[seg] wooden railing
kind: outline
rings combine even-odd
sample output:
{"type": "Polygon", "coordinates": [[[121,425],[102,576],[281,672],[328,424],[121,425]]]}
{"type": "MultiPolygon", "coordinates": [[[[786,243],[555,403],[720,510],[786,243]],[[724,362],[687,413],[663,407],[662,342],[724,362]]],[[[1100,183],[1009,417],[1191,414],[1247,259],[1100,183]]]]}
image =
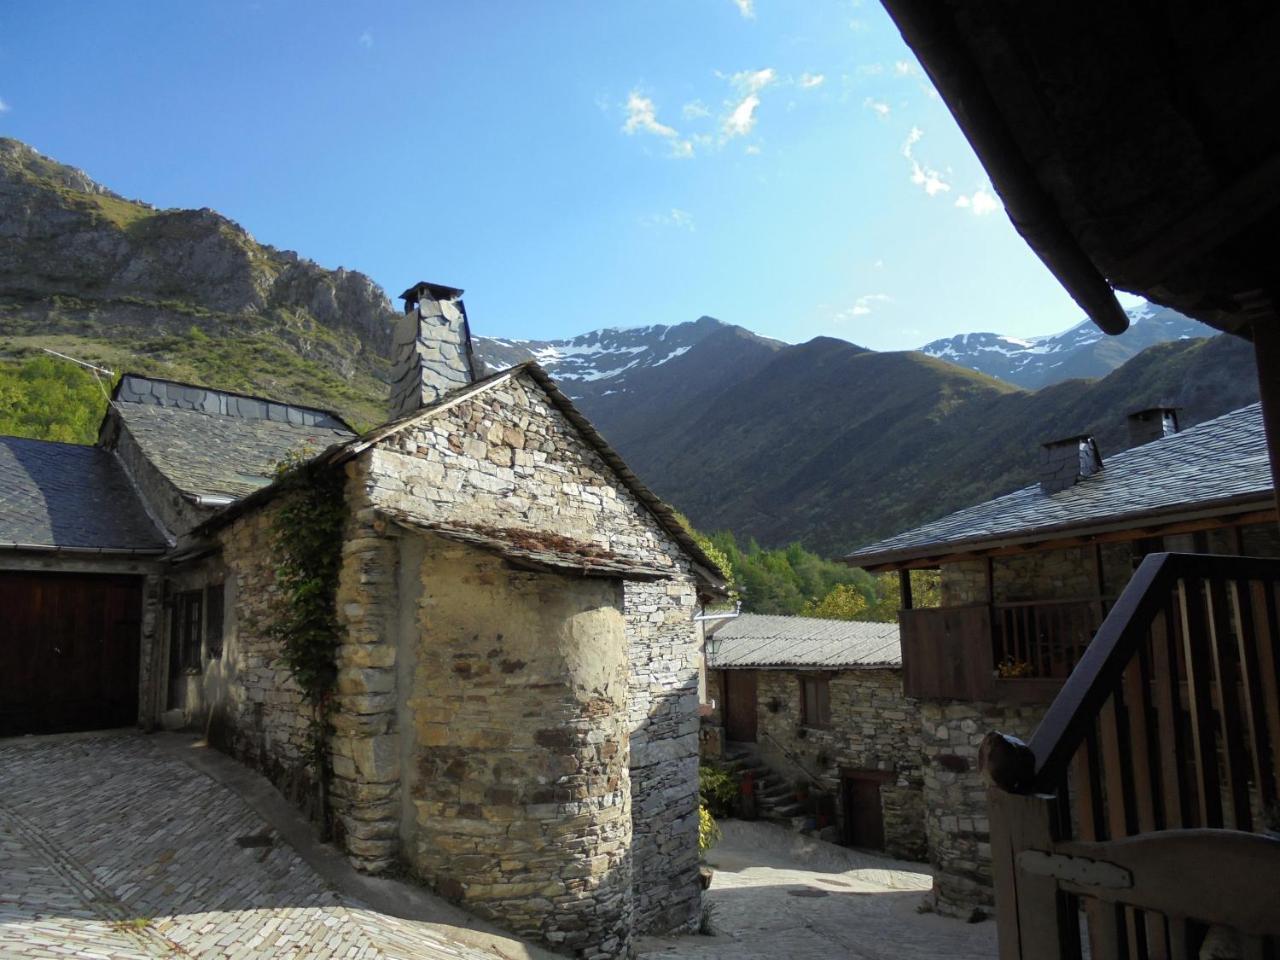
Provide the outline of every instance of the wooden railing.
{"type": "Polygon", "coordinates": [[[1154,553],[1146,558],[1116,602],[1027,746],[996,733],[987,736],[982,761],[993,783],[989,793],[992,851],[1001,960],[1080,960],[1086,940],[1092,960],[1195,960],[1203,955],[1262,960],[1280,959],[1280,841],[1267,834],[1280,828],[1277,786],[1280,781],[1280,622],[1277,618],[1280,560],[1154,553]]]}
{"type": "Polygon", "coordinates": [[[1051,678],[1064,679],[1069,676],[1103,619],[1107,601],[1101,597],[1088,599],[1011,602],[994,604],[992,616],[993,661],[999,674],[1007,678],[1051,678]]]}

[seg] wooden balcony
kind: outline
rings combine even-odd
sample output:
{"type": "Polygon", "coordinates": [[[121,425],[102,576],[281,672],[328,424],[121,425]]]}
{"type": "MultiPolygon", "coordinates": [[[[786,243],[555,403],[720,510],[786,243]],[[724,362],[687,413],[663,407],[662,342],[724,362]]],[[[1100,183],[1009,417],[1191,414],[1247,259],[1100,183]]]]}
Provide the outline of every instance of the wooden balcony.
{"type": "Polygon", "coordinates": [[[1207,956],[1270,960],[1280,957],[1280,615],[1280,560],[1155,553],[1146,559],[1112,609],[1027,746],[996,733],[987,736],[982,761],[993,783],[989,793],[992,853],[1001,960],[1194,960],[1207,956]]]}
{"type": "Polygon", "coordinates": [[[1085,650],[1102,619],[1109,601],[1103,598],[1084,598],[900,610],[905,694],[916,697],[1019,703],[1048,703],[1055,696],[1085,650]]]}

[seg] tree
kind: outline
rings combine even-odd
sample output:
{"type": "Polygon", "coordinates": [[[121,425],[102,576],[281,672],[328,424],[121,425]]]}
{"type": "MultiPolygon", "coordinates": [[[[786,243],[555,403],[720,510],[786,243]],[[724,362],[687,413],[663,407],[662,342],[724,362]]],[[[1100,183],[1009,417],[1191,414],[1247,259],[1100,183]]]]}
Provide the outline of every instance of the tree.
{"type": "Polygon", "coordinates": [[[866,598],[852,586],[847,584],[837,584],[819,601],[808,600],[801,609],[801,615],[826,619],[851,620],[863,619],[868,606],[866,598]]]}

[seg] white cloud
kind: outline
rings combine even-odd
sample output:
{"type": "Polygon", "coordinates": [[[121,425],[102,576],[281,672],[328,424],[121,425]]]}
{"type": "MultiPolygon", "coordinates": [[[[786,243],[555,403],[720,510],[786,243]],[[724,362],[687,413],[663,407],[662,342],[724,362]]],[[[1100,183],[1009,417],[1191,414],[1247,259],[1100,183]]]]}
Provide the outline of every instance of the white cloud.
{"type": "Polygon", "coordinates": [[[880,118],[887,118],[891,111],[890,105],[882,101],[878,101],[868,96],[864,102],[864,106],[877,114],[880,118]]]}
{"type": "Polygon", "coordinates": [[[658,121],[653,100],[633,90],[629,95],[627,105],[627,118],[622,130],[630,136],[638,132],[644,132],[666,138],[675,138],[679,133],[673,128],[658,121]]]}
{"type": "Polygon", "coordinates": [[[865,294],[857,298],[852,306],[835,314],[832,319],[837,323],[845,322],[853,319],[870,315],[873,311],[875,304],[892,302],[893,298],[887,294],[879,293],[865,294]]]}
{"type": "Polygon", "coordinates": [[[668,211],[647,216],[641,219],[642,226],[650,227],[669,227],[693,232],[697,229],[692,214],[679,208],[672,208],[668,211]]]}
{"type": "Polygon", "coordinates": [[[894,71],[897,76],[908,76],[914,73],[916,69],[914,65],[908,61],[900,60],[894,62],[894,71]]]}
{"type": "Polygon", "coordinates": [[[976,216],[982,216],[1001,210],[1001,203],[996,195],[984,187],[980,187],[971,195],[960,195],[954,204],[960,208],[967,209],[976,216]]]}
{"type": "Polygon", "coordinates": [[[752,19],[755,17],[754,6],[754,0],[733,0],[743,18],[752,19]]]}
{"type": "Polygon", "coordinates": [[[684,104],[682,112],[685,119],[697,119],[704,118],[710,115],[710,111],[700,99],[684,104]]]}
{"type": "Polygon", "coordinates": [[[358,43],[366,49],[371,49],[374,45],[374,39],[370,30],[364,30],[358,38],[358,43]]]}
{"type": "Polygon", "coordinates": [[[756,111],[760,104],[760,92],[775,82],[778,76],[773,68],[764,68],[756,71],[743,71],[730,76],[730,81],[743,97],[734,104],[722,123],[722,139],[727,140],[737,136],[745,136],[753,130],[756,123],[756,111]]]}
{"type": "Polygon", "coordinates": [[[8,112],[12,108],[0,97],[0,113],[8,112]]]}
{"type": "Polygon", "coordinates": [[[773,83],[777,78],[776,71],[772,68],[765,68],[755,71],[741,71],[732,75],[729,80],[741,93],[748,94],[758,93],[773,83]]]}
{"type": "Polygon", "coordinates": [[[822,85],[826,77],[822,74],[813,74],[805,72],[800,78],[799,82],[801,87],[805,89],[811,89],[822,85]]]}
{"type": "Polygon", "coordinates": [[[756,122],[755,112],[761,100],[757,94],[751,94],[738,103],[724,121],[722,129],[725,137],[730,138],[737,136],[743,136],[751,132],[756,122]]]}
{"type": "Polygon", "coordinates": [[[668,142],[670,149],[670,156],[677,158],[690,158],[694,156],[694,145],[691,139],[682,137],[676,129],[658,120],[655,106],[652,100],[633,89],[629,94],[627,104],[627,118],[622,128],[623,132],[629,135],[644,133],[660,137],[668,142]]]}
{"type": "Polygon", "coordinates": [[[757,145],[752,144],[744,148],[744,153],[748,155],[759,155],[761,152],[761,148],[757,145]]]}
{"type": "Polygon", "coordinates": [[[920,163],[914,155],[914,148],[923,136],[923,131],[919,128],[913,126],[901,149],[902,156],[911,164],[911,182],[921,187],[930,196],[934,196],[940,193],[950,191],[951,186],[944,178],[941,172],[920,163]]]}

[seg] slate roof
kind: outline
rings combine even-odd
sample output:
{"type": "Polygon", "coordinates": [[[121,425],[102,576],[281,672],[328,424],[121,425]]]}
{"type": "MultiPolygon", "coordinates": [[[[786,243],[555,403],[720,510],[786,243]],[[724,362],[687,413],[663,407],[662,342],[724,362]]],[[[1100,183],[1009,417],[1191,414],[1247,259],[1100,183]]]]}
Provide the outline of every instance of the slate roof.
{"type": "Polygon", "coordinates": [[[148,517],[134,487],[113,454],[99,447],[25,439],[0,436],[0,549],[17,545],[101,550],[105,552],[164,552],[167,543],[148,517]]]}
{"type": "MultiPolygon", "coordinates": [[[[347,435],[316,461],[340,465],[405,427],[443,411],[512,377],[525,372],[544,390],[552,404],[563,414],[639,502],[694,563],[700,581],[712,594],[723,596],[726,592],[723,573],[680,522],[674,510],[647,487],[542,368],[535,361],[526,361],[505,370],[497,372],[444,395],[434,403],[410,414],[387,422],[358,437],[347,435]]],[[[212,531],[270,499],[277,488],[265,483],[258,493],[222,510],[201,524],[196,530],[204,532],[212,531]]]]}
{"type": "Polygon", "coordinates": [[[787,616],[742,614],[717,629],[714,635],[720,641],[715,655],[708,658],[707,667],[715,669],[785,667],[824,669],[901,666],[902,662],[898,623],[888,623],[834,620],[787,616]]]}
{"type": "Polygon", "coordinates": [[[195,496],[240,498],[270,484],[277,463],[298,450],[321,451],[356,436],[338,416],[327,411],[133,375],[125,375],[114,393],[114,408],[149,460],[182,492],[195,496]]]}
{"type": "Polygon", "coordinates": [[[963,510],[853,552],[844,559],[856,565],[871,566],[973,549],[992,542],[1009,543],[1039,540],[1068,532],[1077,533],[1094,528],[1260,501],[1270,504],[1273,490],[1260,404],[1251,405],[1162,439],[1106,457],[1103,470],[1058,493],[1046,494],[1036,484],[963,510]]]}

